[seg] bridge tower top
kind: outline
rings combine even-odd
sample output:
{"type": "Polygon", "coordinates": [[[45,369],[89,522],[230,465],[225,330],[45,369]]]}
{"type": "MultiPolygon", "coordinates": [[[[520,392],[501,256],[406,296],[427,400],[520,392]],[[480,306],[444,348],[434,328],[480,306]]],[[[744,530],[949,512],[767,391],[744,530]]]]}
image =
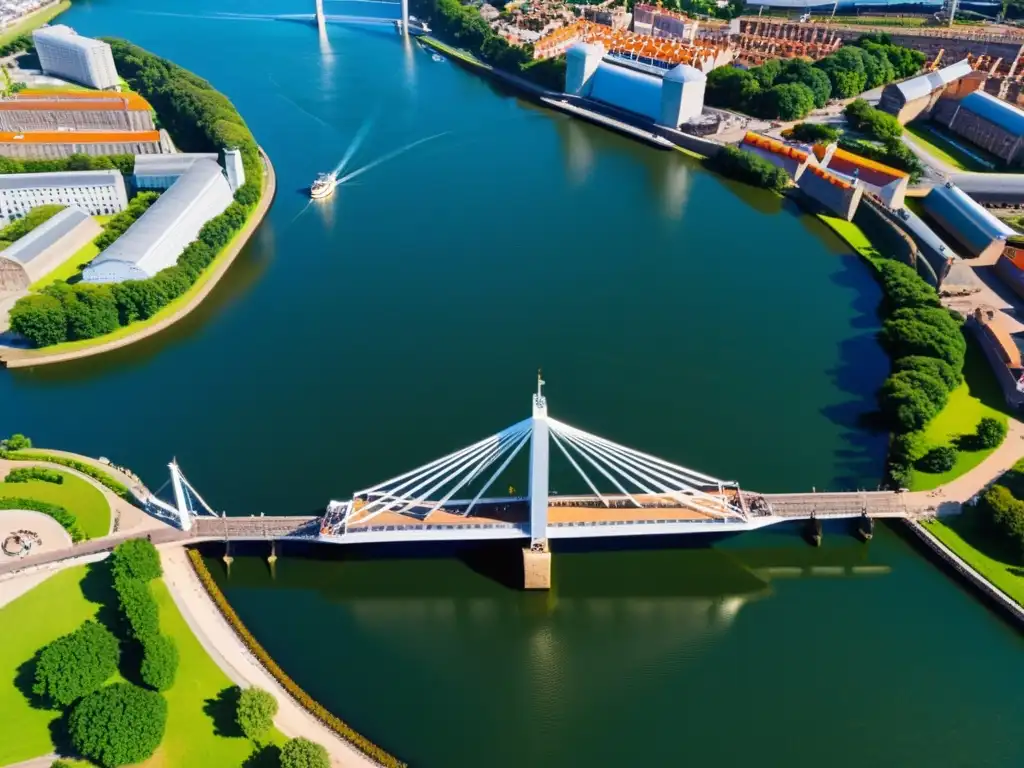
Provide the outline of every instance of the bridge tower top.
{"type": "Polygon", "coordinates": [[[533,418],[546,418],[547,414],[547,408],[546,399],[543,393],[543,386],[546,384],[542,377],[542,370],[538,368],[537,381],[537,391],[533,398],[533,418]]]}
{"type": "Polygon", "coordinates": [[[538,368],[537,391],[533,398],[531,426],[529,480],[528,494],[530,510],[530,531],[531,541],[535,544],[542,544],[547,538],[549,495],[549,434],[546,398],[543,394],[544,381],[542,377],[542,371],[538,368]]]}

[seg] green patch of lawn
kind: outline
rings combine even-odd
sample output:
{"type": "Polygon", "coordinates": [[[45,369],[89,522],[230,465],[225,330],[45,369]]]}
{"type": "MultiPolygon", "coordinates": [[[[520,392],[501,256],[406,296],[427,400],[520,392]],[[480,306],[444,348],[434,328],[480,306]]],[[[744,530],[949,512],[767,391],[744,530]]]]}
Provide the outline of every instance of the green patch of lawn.
{"type": "MultiPolygon", "coordinates": [[[[243,737],[234,722],[233,700],[227,693],[234,685],[206,652],[187,624],[162,580],[152,582],[151,588],[159,606],[161,631],[173,639],[179,651],[180,663],[175,683],[165,694],[169,706],[167,728],[163,742],[157,753],[143,765],[147,768],[161,768],[165,766],[188,766],[198,768],[217,768],[241,765],[254,750],[254,745],[243,737]]],[[[286,739],[276,729],[271,736],[272,743],[282,745],[286,739]]]]}
{"type": "Polygon", "coordinates": [[[109,504],[103,494],[94,486],[86,480],[66,472],[59,472],[64,478],[62,485],[40,481],[32,481],[24,483],[10,483],[0,482],[0,497],[30,498],[62,506],[76,516],[79,525],[88,539],[107,535],[110,529],[111,514],[109,504]]]}
{"type": "Polygon", "coordinates": [[[985,529],[985,525],[973,508],[966,508],[962,514],[926,522],[927,529],[990,582],[1019,604],[1024,605],[1024,570],[1006,549],[1004,543],[993,539],[985,529]]]}
{"type": "Polygon", "coordinates": [[[98,255],[99,249],[93,242],[89,242],[77,251],[63,263],[48,274],[44,276],[30,286],[30,291],[39,291],[49,285],[58,281],[70,282],[74,278],[79,275],[84,267],[98,255]]]}
{"type": "Polygon", "coordinates": [[[28,16],[0,34],[0,45],[5,45],[16,38],[33,30],[52,20],[71,6],[71,0],[65,0],[60,3],[38,11],[28,16]]]}
{"type": "MultiPolygon", "coordinates": [[[[964,382],[951,393],[946,406],[925,428],[924,435],[929,448],[950,444],[960,436],[974,433],[978,423],[983,417],[992,417],[1006,424],[1005,402],[998,384],[989,367],[983,353],[972,338],[968,336],[968,345],[964,368],[964,382]]],[[[931,490],[960,476],[975,467],[991,454],[995,448],[976,451],[961,451],[953,468],[947,472],[935,474],[912,470],[909,488],[914,491],[931,490]]]]}
{"type": "Polygon", "coordinates": [[[932,127],[923,123],[910,123],[905,126],[906,130],[916,138],[918,143],[932,156],[960,170],[986,172],[994,169],[972,157],[932,127]]]}
{"type": "Polygon", "coordinates": [[[50,642],[77,629],[84,621],[94,617],[99,606],[85,597],[81,586],[89,567],[83,565],[65,569],[0,609],[0,727],[0,766],[15,763],[54,752],[49,725],[60,717],[60,712],[35,706],[23,692],[30,688],[33,677],[32,660],[37,652],[50,642]]]}

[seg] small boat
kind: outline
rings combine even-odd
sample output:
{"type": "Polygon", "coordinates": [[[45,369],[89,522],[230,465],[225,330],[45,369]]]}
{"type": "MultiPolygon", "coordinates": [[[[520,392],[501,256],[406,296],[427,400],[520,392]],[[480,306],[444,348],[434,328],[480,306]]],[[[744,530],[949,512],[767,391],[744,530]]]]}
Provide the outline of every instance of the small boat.
{"type": "MultiPolygon", "coordinates": [[[[408,33],[413,36],[417,36],[429,34],[431,30],[426,22],[421,21],[414,16],[410,16],[408,20],[408,33]]],[[[396,31],[401,35],[403,31],[403,24],[401,18],[395,21],[396,31]]]]}
{"type": "Polygon", "coordinates": [[[335,172],[329,173],[321,173],[313,183],[310,189],[310,196],[314,199],[323,199],[332,195],[337,185],[337,177],[335,172]]]}
{"type": "Polygon", "coordinates": [[[443,57],[436,53],[435,52],[432,56],[433,61],[438,62],[444,62],[445,60],[443,57]]]}

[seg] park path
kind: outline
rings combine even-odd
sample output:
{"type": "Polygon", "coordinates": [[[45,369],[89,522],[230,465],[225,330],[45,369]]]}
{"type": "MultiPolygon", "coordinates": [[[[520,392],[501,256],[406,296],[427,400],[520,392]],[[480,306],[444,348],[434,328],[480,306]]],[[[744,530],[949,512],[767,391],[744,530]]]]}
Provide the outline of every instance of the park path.
{"type": "Polygon", "coordinates": [[[235,684],[244,687],[256,686],[272,693],[278,701],[279,710],[275,720],[276,727],[289,737],[304,737],[326,746],[334,767],[346,768],[377,765],[302,708],[256,660],[218,610],[199,580],[189,560],[185,548],[175,543],[159,547],[164,571],[164,580],[178,608],[194,634],[212,659],[235,684]]]}

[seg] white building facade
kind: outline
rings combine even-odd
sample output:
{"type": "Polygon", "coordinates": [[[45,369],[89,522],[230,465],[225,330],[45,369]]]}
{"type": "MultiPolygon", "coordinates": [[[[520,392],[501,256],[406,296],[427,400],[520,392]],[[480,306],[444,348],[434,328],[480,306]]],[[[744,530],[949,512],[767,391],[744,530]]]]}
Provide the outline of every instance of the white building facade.
{"type": "Polygon", "coordinates": [[[127,231],[83,269],[83,281],[91,283],[113,283],[151,278],[161,270],[175,265],[184,248],[195,240],[204,224],[224,211],[233,201],[232,191],[220,166],[211,160],[202,159],[193,163],[127,231]]]}
{"type": "Polygon", "coordinates": [[[41,67],[45,74],[68,79],[99,90],[114,89],[120,87],[120,80],[113,60],[110,46],[103,41],[78,35],[73,29],[65,25],[51,25],[35,30],[32,34],[41,67]]]}
{"type": "Polygon", "coordinates": [[[23,217],[36,206],[53,204],[76,207],[93,216],[115,214],[125,209],[128,204],[124,180],[120,172],[115,170],[97,170],[26,174],[0,174],[0,220],[6,222],[23,217]]]}

